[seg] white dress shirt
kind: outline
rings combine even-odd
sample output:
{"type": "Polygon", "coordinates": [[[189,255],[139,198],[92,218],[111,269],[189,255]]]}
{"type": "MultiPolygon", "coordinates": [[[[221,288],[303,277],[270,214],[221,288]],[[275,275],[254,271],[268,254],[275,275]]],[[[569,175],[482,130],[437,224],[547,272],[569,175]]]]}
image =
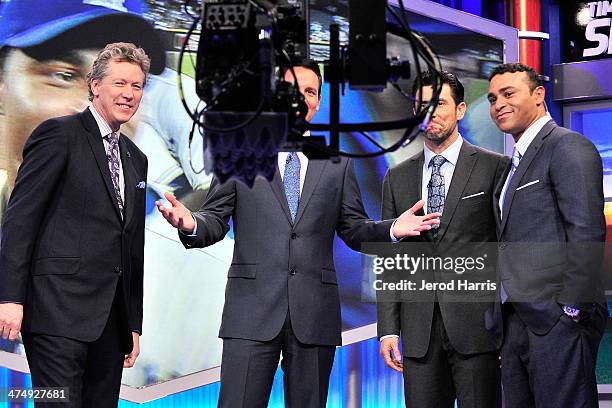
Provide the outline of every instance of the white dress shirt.
{"type": "MultiPolygon", "coordinates": [[[[439,169],[444,179],[445,189],[445,197],[447,196],[458,158],[463,141],[461,135],[458,135],[457,139],[441,153],[439,155],[443,156],[446,160],[439,169]]],[[[430,166],[431,159],[437,154],[432,151],[424,144],[424,160],[421,187],[422,198],[425,202],[424,211],[426,214],[427,212],[428,185],[431,178],[432,170],[432,166],[430,166]]]]}
{"type": "MultiPolygon", "coordinates": [[[[527,128],[523,134],[516,143],[515,146],[519,153],[521,158],[524,156],[528,148],[537,135],[548,122],[552,119],[548,112],[544,116],[540,118],[527,128]]],[[[498,202],[498,206],[500,210],[500,220],[502,215],[501,212],[502,204],[508,185],[508,176],[504,183],[504,185],[498,202]]]]}
{"type": "MultiPolygon", "coordinates": [[[[89,108],[95,119],[98,125],[103,141],[107,157],[110,157],[110,143],[107,137],[113,133],[111,128],[97,111],[93,105],[90,105],[89,108]]],[[[121,156],[119,154],[119,186],[121,198],[125,204],[125,185],[122,164],[121,160],[121,156]]]]}

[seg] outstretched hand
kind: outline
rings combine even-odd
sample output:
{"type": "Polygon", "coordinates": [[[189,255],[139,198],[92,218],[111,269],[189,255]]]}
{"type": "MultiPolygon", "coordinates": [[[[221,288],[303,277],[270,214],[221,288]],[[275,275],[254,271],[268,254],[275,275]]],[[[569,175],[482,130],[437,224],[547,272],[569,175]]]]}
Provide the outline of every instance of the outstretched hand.
{"type": "Polygon", "coordinates": [[[398,217],[392,229],[392,234],[397,240],[405,237],[418,236],[422,232],[431,229],[433,225],[439,224],[439,218],[443,215],[437,212],[420,216],[415,215],[416,212],[423,208],[424,204],[424,200],[420,200],[413,205],[413,206],[398,217]]]}
{"type": "Polygon", "coordinates": [[[169,208],[163,206],[160,201],[156,201],[156,205],[159,211],[166,220],[174,227],[188,234],[192,234],[196,226],[195,221],[190,211],[179,201],[176,198],[172,193],[167,192],[163,194],[172,206],[169,208]]]}

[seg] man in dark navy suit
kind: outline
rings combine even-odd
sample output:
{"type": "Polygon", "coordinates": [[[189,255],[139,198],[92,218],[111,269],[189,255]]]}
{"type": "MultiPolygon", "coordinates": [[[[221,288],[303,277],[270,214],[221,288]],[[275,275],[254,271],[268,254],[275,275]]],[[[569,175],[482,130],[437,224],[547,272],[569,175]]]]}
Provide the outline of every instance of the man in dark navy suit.
{"type": "Polygon", "coordinates": [[[594,408],[599,405],[595,370],[598,348],[607,320],[607,313],[601,278],[602,251],[606,230],[603,208],[603,181],[601,157],[593,144],[580,134],[556,125],[546,111],[544,87],[536,72],[530,67],[520,64],[503,64],[494,69],[490,77],[488,96],[491,116],[499,129],[512,135],[515,142],[511,167],[498,186],[495,197],[497,233],[499,244],[500,303],[487,316],[487,323],[501,345],[502,379],[506,407],[511,408],[594,408]]]}
{"type": "Polygon", "coordinates": [[[144,240],[145,192],[147,158],[120,130],[120,126],[128,121],[138,109],[150,64],[149,58],[142,49],[128,43],[108,44],[98,55],[88,76],[91,105],[83,113],[47,120],[36,128],[25,144],[22,161],[4,218],[0,258],[0,330],[4,338],[15,339],[21,330],[34,387],[67,387],[69,401],[51,406],[90,407],[117,407],[122,368],[133,366],[139,353],[139,336],[142,331],[143,260],[144,240]]]}

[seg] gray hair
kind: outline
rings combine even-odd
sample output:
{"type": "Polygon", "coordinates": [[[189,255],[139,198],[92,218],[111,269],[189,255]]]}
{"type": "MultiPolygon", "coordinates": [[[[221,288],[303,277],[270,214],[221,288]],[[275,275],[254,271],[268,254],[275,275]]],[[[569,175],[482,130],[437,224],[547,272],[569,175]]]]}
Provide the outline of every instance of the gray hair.
{"type": "Polygon", "coordinates": [[[146,79],[149,72],[151,62],[150,59],[144,50],[131,43],[119,42],[109,44],[102,50],[98,54],[94,62],[91,70],[87,75],[87,81],[89,93],[89,100],[92,101],[94,97],[91,86],[93,80],[101,80],[106,76],[108,65],[111,60],[122,62],[131,62],[139,65],[145,76],[144,82],[146,83],[146,79]]]}

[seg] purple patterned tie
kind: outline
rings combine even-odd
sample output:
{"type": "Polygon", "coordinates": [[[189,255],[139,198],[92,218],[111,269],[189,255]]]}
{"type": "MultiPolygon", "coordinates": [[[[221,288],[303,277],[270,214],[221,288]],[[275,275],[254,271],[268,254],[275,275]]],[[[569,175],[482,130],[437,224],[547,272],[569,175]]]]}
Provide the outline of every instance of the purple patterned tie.
{"type": "Polygon", "coordinates": [[[119,152],[119,133],[114,132],[106,137],[109,143],[109,148],[107,154],[109,162],[109,168],[118,206],[120,210],[121,216],[123,219],[124,215],[124,207],[123,202],[120,191],[119,180],[120,163],[119,152]]]}

